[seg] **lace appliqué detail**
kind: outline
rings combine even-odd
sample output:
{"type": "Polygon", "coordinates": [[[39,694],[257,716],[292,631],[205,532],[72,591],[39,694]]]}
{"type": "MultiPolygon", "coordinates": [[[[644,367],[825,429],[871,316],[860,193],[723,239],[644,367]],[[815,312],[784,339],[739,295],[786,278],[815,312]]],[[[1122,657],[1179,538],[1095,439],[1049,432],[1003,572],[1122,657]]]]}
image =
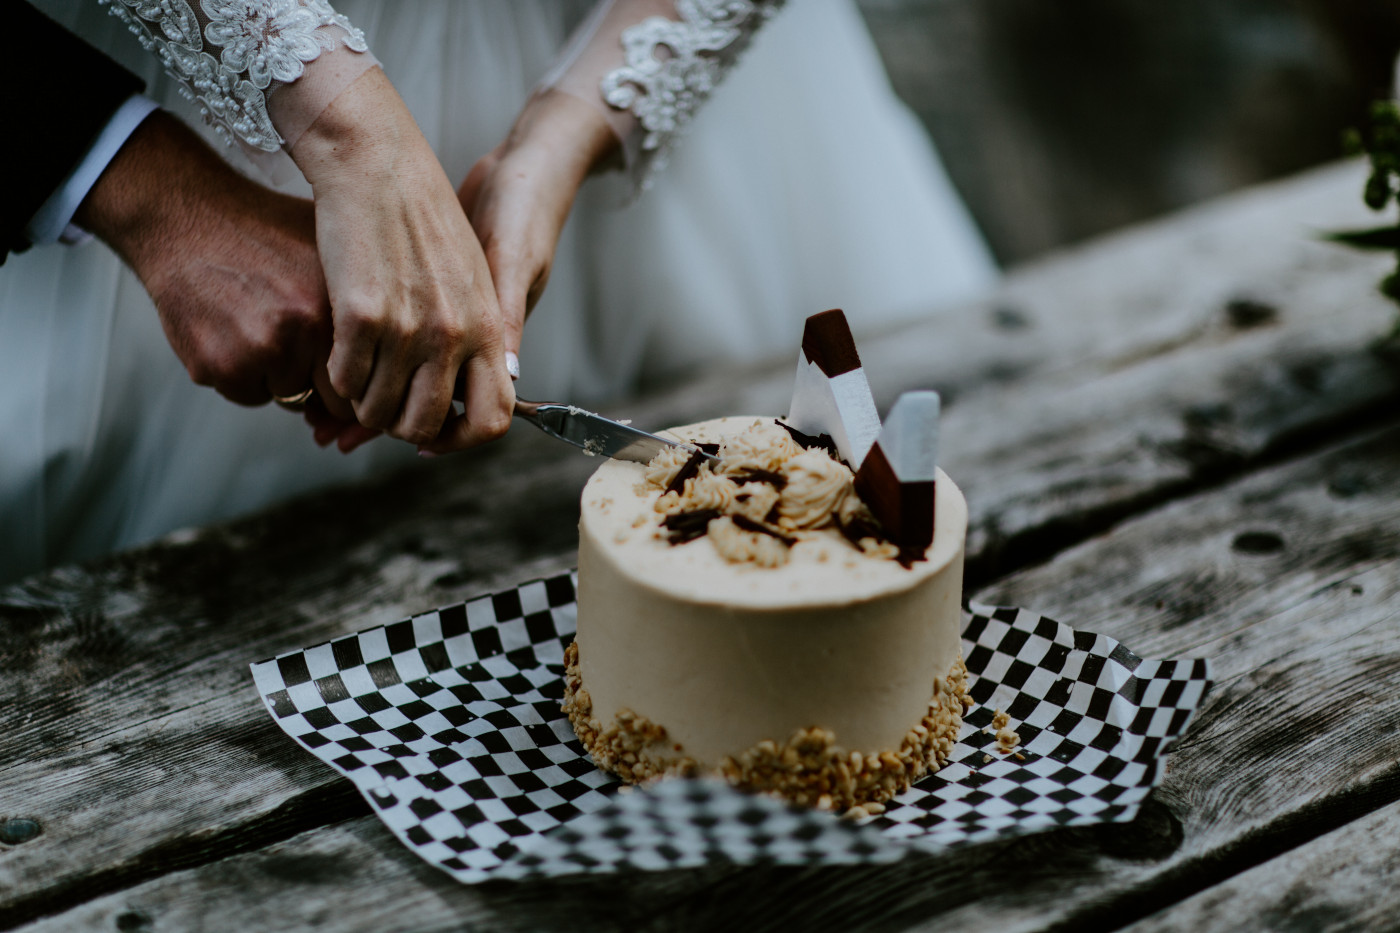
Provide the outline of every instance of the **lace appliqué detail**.
{"type": "Polygon", "coordinates": [[[275,82],[288,83],[303,75],[305,65],[336,46],[336,39],[321,29],[326,26],[340,27],[344,34],[341,39],[352,51],[367,51],[364,35],[324,0],[201,0],[201,8],[208,22],[201,35],[200,21],[187,0],[97,0],[125,23],[145,48],[159,56],[167,72],[182,84],[184,93],[199,105],[201,114],[221,135],[235,137],[253,148],[273,152],[284,142],[268,116],[265,91],[275,82]],[[206,38],[210,46],[221,50],[219,59],[205,49],[206,38]]]}
{"type": "Polygon", "coordinates": [[[681,133],[762,24],[783,5],[783,0],[676,0],[679,21],[653,16],[622,31],[625,65],[607,74],[599,85],[604,99],[612,107],[632,111],[645,134],[641,141],[641,153],[645,161],[642,187],[648,185],[650,174],[663,168],[676,134],[681,133]]]}

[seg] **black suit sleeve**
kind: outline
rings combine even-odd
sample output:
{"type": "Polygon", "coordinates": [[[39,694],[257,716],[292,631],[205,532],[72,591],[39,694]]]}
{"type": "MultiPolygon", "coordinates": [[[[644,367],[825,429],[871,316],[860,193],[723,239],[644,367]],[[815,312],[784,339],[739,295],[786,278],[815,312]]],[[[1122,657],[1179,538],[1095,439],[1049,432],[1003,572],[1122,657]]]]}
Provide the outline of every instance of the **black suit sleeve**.
{"type": "Polygon", "coordinates": [[[10,251],[21,251],[31,245],[23,231],[30,219],[76,167],[117,109],[132,95],[144,89],[141,80],[21,0],[0,0],[9,38],[0,57],[0,107],[7,138],[0,150],[6,182],[0,185],[0,263],[10,251]]]}

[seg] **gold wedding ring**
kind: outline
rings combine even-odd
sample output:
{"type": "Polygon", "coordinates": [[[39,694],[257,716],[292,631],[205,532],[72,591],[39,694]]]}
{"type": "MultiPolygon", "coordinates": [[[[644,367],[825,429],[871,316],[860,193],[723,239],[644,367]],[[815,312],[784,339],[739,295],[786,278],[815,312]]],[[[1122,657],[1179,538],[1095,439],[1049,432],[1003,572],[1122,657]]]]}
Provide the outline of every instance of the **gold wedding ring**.
{"type": "Polygon", "coordinates": [[[306,404],[315,392],[314,386],[292,396],[273,396],[273,401],[279,406],[289,411],[298,412],[303,410],[306,404]]]}

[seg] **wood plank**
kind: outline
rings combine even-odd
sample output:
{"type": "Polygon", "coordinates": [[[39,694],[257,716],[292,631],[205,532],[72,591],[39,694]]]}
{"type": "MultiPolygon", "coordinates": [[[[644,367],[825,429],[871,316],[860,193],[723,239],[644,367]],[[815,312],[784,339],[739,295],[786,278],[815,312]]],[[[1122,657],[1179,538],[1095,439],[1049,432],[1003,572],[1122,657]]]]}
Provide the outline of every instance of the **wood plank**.
{"type": "MultiPolygon", "coordinates": [[[[445,893],[442,881],[407,876],[416,858],[384,834],[372,854],[333,840],[349,826],[312,830],[290,847],[352,855],[359,881],[345,896],[350,907],[371,896],[411,928],[438,929],[443,897],[485,929],[549,924],[571,916],[579,928],[622,929],[638,915],[618,916],[617,900],[634,897],[655,924],[709,928],[737,922],[749,929],[840,928],[856,923],[888,929],[1040,930],[1106,926],[1127,922],[1400,798],[1400,764],[1387,744],[1370,740],[1400,722],[1400,644],[1395,638],[1400,581],[1400,428],[1283,465],[1145,515],[981,596],[1061,611],[1062,618],[1123,637],[1159,653],[1213,653],[1221,680],[1198,722],[1176,753],[1166,782],[1133,824],[1061,831],[892,866],[856,869],[730,870],[525,885],[491,885],[445,893]],[[1241,534],[1273,528],[1298,534],[1275,551],[1237,545],[1241,534]],[[1209,605],[1167,604],[1164,594],[1212,594],[1209,605]]],[[[216,865],[197,870],[205,920],[211,927],[232,923],[250,900],[294,917],[305,890],[268,869],[222,876],[216,865]],[[249,888],[248,876],[272,879],[249,888]]],[[[188,878],[168,875],[100,903],[103,911],[129,901],[156,905],[188,901],[188,878]]],[[[265,852],[245,856],[257,865],[265,852]]]]}
{"type": "Polygon", "coordinates": [[[1125,933],[1154,933],[1181,930],[1270,930],[1369,931],[1393,928],[1400,905],[1400,854],[1391,841],[1400,838],[1400,804],[1392,804],[1126,928],[1125,933]]]}
{"type": "MultiPolygon", "coordinates": [[[[237,524],[178,538],[147,550],[34,579],[0,594],[0,657],[14,674],[0,682],[0,703],[13,723],[0,753],[0,796],[47,823],[46,836],[0,855],[0,908],[0,917],[20,918],[83,887],[95,874],[120,885],[180,862],[212,858],[226,845],[281,838],[306,826],[312,801],[337,800],[335,779],[273,733],[247,683],[246,662],[565,566],[572,561],[577,491],[593,464],[525,434],[473,459],[441,463],[401,481],[325,495],[237,524]],[[141,832],[131,833],[123,814],[145,813],[141,832]],[[72,840],[81,838],[89,859],[71,859],[72,840]],[[227,762],[247,762],[235,780],[227,762]]],[[[861,345],[875,384],[886,399],[937,369],[949,396],[950,471],[966,486],[974,509],[973,553],[988,568],[1008,564],[1216,477],[1221,449],[1228,469],[1244,469],[1299,435],[1317,435],[1341,416],[1362,417],[1393,397],[1392,376],[1363,347],[1393,312],[1372,294],[1376,260],[1298,238],[1298,225],[1315,215],[1321,227],[1356,221],[1349,205],[1358,170],[1348,164],[1123,236],[1012,276],[1004,296],[1032,326],[1006,329],[1008,304],[989,305],[983,323],[952,340],[944,323],[861,345]],[[1287,286],[1274,323],[1245,329],[1229,325],[1222,301],[1287,286]],[[1179,271],[1190,262],[1204,267],[1183,288],[1179,271]]],[[[786,361],[765,377],[674,394],[626,412],[648,426],[786,403],[791,363],[786,361]]]]}
{"type": "MultiPolygon", "coordinates": [[[[944,395],[943,464],[968,496],[971,513],[969,579],[976,585],[1046,557],[1132,513],[1393,411],[1400,400],[1400,369],[1371,348],[1396,320],[1396,308],[1375,291],[1389,261],[1318,241],[1318,232],[1374,221],[1355,201],[1356,164],[1348,163],[1254,190],[1062,253],[1010,275],[1000,293],[967,315],[938,318],[889,335],[859,340],[864,366],[882,411],[909,387],[934,387],[944,395]]],[[[725,373],[631,409],[641,424],[664,424],[738,412],[781,412],[791,392],[791,362],[737,378],[725,373]]]]}
{"type": "MultiPolygon", "coordinates": [[[[1061,371],[1080,379],[1117,370],[1152,356],[1197,343],[1214,344],[1257,329],[1279,327],[1356,304],[1371,308],[1378,326],[1393,320],[1392,307],[1376,293],[1376,285],[1393,264],[1385,256],[1342,248],[1317,239],[1325,231],[1374,225],[1377,217],[1359,202],[1366,166],[1352,159],[1253,188],[1054,253],[1015,268],[987,301],[881,332],[862,329],[860,307],[846,308],[878,405],[883,412],[908,387],[933,387],[943,392],[945,407],[984,387],[1006,385],[1036,374],[1061,371]]],[[[742,371],[715,372],[626,405],[640,425],[661,425],[736,413],[780,412],[788,405],[799,334],[794,332],[792,357],[742,371]]]]}

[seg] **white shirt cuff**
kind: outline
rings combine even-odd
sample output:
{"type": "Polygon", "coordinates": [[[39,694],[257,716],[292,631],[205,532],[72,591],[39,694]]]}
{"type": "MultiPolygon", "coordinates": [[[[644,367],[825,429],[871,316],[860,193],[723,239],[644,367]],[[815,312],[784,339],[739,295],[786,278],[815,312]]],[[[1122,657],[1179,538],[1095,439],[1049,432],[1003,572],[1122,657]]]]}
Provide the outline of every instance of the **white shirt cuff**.
{"type": "Polygon", "coordinates": [[[26,233],[31,242],[37,245],[57,242],[76,243],[90,238],[91,234],[71,222],[76,211],[104,170],[143,120],[159,106],[155,102],[139,93],[130,97],[119,107],[75,169],[44,203],[26,227],[26,233]]]}

